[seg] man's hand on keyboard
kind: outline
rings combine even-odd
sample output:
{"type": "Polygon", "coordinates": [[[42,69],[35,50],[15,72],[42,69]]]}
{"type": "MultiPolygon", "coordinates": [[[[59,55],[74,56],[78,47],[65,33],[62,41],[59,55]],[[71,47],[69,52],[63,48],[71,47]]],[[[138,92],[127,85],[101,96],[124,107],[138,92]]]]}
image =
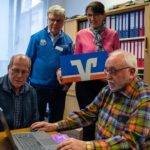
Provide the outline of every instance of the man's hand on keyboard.
{"type": "Polygon", "coordinates": [[[57,123],[50,123],[42,121],[43,122],[36,122],[31,125],[31,130],[37,128],[38,128],[38,131],[55,131],[59,128],[58,127],[57,123]]]}

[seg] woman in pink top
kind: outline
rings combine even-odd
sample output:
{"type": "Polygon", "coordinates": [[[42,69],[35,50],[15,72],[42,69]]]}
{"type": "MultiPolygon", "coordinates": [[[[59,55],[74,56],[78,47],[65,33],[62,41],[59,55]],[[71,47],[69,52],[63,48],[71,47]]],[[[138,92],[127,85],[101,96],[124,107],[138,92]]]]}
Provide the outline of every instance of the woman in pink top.
{"type": "MultiPolygon", "coordinates": [[[[120,48],[120,43],[118,33],[115,31],[105,27],[105,15],[104,6],[101,2],[97,1],[93,1],[87,6],[85,11],[86,11],[87,18],[89,22],[90,26],[89,28],[81,30],[77,33],[75,50],[74,54],[87,53],[101,51],[106,51],[109,53],[108,54],[113,51],[120,48]]],[[[88,81],[78,82],[76,84],[76,94],[77,98],[80,108],[81,109],[85,108],[85,106],[91,103],[102,88],[107,85],[106,81],[102,80],[90,80],[92,81],[88,81]]],[[[82,139],[87,141],[94,140],[95,138],[95,125],[91,125],[93,126],[84,127],[83,130],[83,137],[82,139]]],[[[57,73],[57,77],[60,84],[61,82],[61,70],[60,69],[57,73]]]]}
{"type": "MultiPolygon", "coordinates": [[[[101,51],[103,51],[103,50],[108,52],[108,54],[113,51],[120,48],[120,43],[118,33],[115,31],[105,27],[105,15],[104,6],[101,2],[97,1],[94,1],[89,4],[86,8],[86,13],[88,21],[89,21],[90,27],[79,31],[76,38],[75,54],[86,53],[101,51]]],[[[91,103],[94,99],[98,93],[107,83],[103,80],[90,80],[92,81],[88,81],[78,82],[76,84],[76,94],[77,98],[80,108],[81,109],[85,108],[85,106],[91,103]]],[[[95,125],[94,125],[83,128],[83,138],[81,139],[89,141],[95,139],[95,125]]]]}

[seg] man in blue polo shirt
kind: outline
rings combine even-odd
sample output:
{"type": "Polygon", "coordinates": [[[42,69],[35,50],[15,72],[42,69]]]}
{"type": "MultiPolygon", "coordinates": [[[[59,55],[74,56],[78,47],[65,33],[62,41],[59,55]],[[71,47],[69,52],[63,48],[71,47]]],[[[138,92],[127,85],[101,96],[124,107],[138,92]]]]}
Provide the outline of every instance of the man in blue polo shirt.
{"type": "Polygon", "coordinates": [[[59,59],[61,55],[65,55],[72,54],[73,52],[73,46],[72,41],[68,35],[67,35],[61,30],[64,24],[65,16],[65,10],[61,7],[57,5],[50,7],[47,14],[47,22],[48,26],[42,30],[32,35],[27,49],[26,55],[30,57],[31,59],[32,64],[31,71],[29,78],[30,83],[36,90],[38,98],[38,105],[40,117],[40,120],[44,120],[44,118],[46,110],[46,105],[48,102],[50,111],[49,118],[49,122],[55,122],[62,119],[64,111],[65,103],[66,92],[67,92],[69,86],[60,85],[57,80],[56,72],[59,67],[60,69],[60,64],[59,59]]]}

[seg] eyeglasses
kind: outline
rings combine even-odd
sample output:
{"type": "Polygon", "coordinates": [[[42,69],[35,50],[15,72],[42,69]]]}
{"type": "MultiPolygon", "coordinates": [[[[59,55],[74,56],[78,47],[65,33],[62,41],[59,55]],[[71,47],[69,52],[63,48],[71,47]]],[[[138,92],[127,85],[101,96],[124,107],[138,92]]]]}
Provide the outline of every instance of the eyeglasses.
{"type": "Polygon", "coordinates": [[[95,18],[99,16],[101,14],[97,13],[93,13],[95,14],[87,14],[88,19],[89,18],[93,18],[91,17],[95,18]]]}
{"type": "Polygon", "coordinates": [[[115,75],[119,72],[124,69],[127,69],[131,67],[123,67],[125,68],[115,69],[114,68],[107,70],[109,69],[104,69],[104,72],[107,76],[109,72],[110,75],[115,75]]]}
{"type": "Polygon", "coordinates": [[[49,21],[53,23],[56,22],[57,23],[61,23],[65,21],[61,19],[48,18],[49,21]]]}
{"type": "Polygon", "coordinates": [[[29,73],[30,72],[25,70],[21,71],[19,69],[11,68],[12,72],[16,75],[18,75],[20,73],[25,76],[27,76],[29,73]]]}

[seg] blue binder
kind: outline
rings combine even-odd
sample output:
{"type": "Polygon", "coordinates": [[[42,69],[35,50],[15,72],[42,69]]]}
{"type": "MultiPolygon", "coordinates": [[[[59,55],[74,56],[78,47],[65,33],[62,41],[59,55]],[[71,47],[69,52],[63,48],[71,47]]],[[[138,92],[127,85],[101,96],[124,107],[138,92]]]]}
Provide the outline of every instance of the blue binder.
{"type": "Polygon", "coordinates": [[[119,36],[119,15],[116,15],[116,30],[118,33],[119,36]]]}
{"type": "Polygon", "coordinates": [[[138,37],[139,35],[139,10],[138,10],[136,11],[135,12],[135,32],[134,30],[135,34],[135,37],[138,37]]]}
{"type": "Polygon", "coordinates": [[[123,14],[119,14],[119,38],[122,38],[123,28],[123,14]]]}
{"type": "Polygon", "coordinates": [[[131,12],[130,13],[130,37],[135,37],[135,11],[131,12]]]}
{"type": "Polygon", "coordinates": [[[125,36],[126,32],[126,14],[124,12],[122,16],[123,21],[121,22],[123,22],[122,29],[122,38],[126,38],[126,34],[125,36]]]}
{"type": "Polygon", "coordinates": [[[116,30],[116,15],[112,15],[111,18],[111,28],[112,30],[116,30]]]}
{"type": "Polygon", "coordinates": [[[130,13],[125,13],[126,18],[125,19],[125,36],[123,37],[128,38],[130,37],[130,13]]]}

